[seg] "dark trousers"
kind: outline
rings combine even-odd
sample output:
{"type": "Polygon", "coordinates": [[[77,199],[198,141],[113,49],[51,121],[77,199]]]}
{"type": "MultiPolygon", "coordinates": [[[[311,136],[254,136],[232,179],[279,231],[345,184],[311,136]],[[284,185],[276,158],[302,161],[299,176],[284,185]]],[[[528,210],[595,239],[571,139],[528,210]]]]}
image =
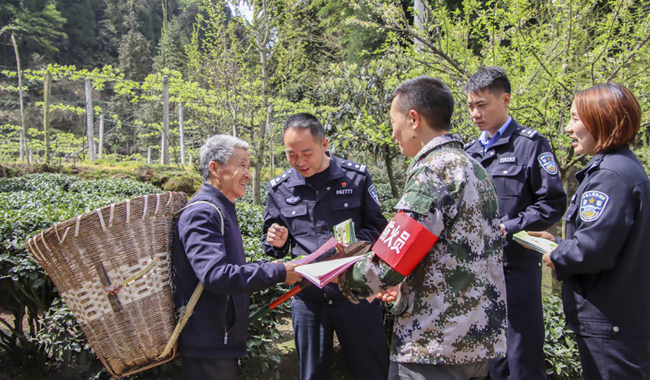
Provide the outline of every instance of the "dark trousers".
{"type": "Polygon", "coordinates": [[[391,362],[389,369],[389,380],[426,380],[430,379],[441,380],[481,380],[486,378],[488,373],[488,359],[482,361],[468,364],[452,365],[433,365],[410,363],[403,363],[391,362]]]}
{"type": "Polygon", "coordinates": [[[577,340],[582,366],[584,380],[616,380],[620,379],[631,380],[645,380],[650,379],[650,337],[618,338],[601,338],[577,336],[577,340]]]}
{"type": "Polygon", "coordinates": [[[237,380],[238,376],[237,370],[238,366],[238,358],[232,358],[207,359],[199,358],[192,358],[181,356],[182,373],[185,380],[237,380]]]}
{"type": "Polygon", "coordinates": [[[523,268],[508,268],[504,270],[505,274],[507,297],[508,326],[507,333],[507,352],[505,358],[491,359],[489,365],[489,372],[492,380],[531,380],[546,379],[545,362],[543,349],[544,339],[544,327],[541,292],[542,267],[536,264],[523,268]]]}
{"type": "Polygon", "coordinates": [[[302,380],[327,380],[331,379],[333,343],[333,334],[336,332],[346,361],[354,379],[382,380],[387,378],[389,362],[384,330],[382,313],[379,302],[368,303],[364,301],[356,305],[346,300],[334,301],[316,301],[294,297],[292,304],[292,312],[294,335],[300,368],[300,375],[302,380]]]}

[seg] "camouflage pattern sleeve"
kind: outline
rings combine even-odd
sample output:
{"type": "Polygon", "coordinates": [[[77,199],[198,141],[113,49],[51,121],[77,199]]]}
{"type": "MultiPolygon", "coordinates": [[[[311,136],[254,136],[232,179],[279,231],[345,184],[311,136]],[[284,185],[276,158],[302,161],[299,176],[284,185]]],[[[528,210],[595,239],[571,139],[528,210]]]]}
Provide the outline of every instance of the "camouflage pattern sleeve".
{"type": "Polygon", "coordinates": [[[399,273],[370,251],[352,267],[339,277],[339,286],[342,292],[351,302],[356,303],[362,300],[401,283],[405,277],[399,273]]]}
{"type": "MultiPolygon", "coordinates": [[[[453,199],[448,193],[445,186],[438,181],[431,181],[436,176],[426,166],[422,166],[416,170],[414,175],[407,185],[405,191],[396,208],[406,213],[421,224],[435,235],[439,236],[443,228],[443,221],[442,214],[438,207],[442,203],[451,203],[453,209],[453,199]]],[[[377,293],[391,288],[401,283],[405,278],[373,253],[369,252],[344,274],[339,278],[339,286],[343,294],[353,302],[369,297],[377,293]]]]}

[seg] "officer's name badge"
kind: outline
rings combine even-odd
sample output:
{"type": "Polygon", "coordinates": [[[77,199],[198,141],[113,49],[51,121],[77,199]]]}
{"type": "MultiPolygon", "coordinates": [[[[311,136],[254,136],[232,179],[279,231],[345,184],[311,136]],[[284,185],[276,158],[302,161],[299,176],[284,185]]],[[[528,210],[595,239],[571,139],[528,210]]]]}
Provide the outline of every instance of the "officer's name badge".
{"type": "Polygon", "coordinates": [[[553,154],[549,152],[544,152],[538,156],[538,160],[543,169],[547,172],[552,175],[554,175],[558,173],[558,168],[555,162],[553,154]]]}
{"type": "Polygon", "coordinates": [[[608,202],[609,198],[607,194],[597,191],[588,191],[583,194],[581,199],[580,212],[580,217],[583,221],[587,222],[591,222],[597,220],[602,214],[608,202]]]}

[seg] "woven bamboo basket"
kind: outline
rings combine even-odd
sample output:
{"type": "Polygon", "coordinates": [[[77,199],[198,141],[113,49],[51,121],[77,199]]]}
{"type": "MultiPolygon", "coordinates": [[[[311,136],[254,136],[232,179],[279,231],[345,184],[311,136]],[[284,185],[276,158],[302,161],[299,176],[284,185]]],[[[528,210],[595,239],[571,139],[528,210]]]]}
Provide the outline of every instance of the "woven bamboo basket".
{"type": "Polygon", "coordinates": [[[28,240],[25,245],[52,280],[81,327],[93,349],[112,376],[122,377],[168,362],[177,355],[175,347],[164,357],[160,357],[171,338],[176,322],[171,275],[171,251],[174,214],[187,203],[187,195],[179,192],[169,192],[162,194],[143,196],[104,207],[58,224],[28,240]]]}

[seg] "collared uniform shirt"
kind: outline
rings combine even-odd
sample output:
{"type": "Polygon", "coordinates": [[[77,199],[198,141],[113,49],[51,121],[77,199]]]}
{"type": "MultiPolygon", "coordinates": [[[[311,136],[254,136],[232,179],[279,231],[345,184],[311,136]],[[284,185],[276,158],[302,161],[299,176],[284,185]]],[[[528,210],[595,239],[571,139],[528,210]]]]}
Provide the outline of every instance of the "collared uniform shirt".
{"type": "Polygon", "coordinates": [[[584,336],[614,338],[650,336],[650,181],[643,167],[626,144],[606,154],[598,153],[590,161],[588,167],[575,175],[581,184],[572,199],[564,218],[566,222],[566,240],[556,239],[559,245],[551,254],[558,279],[563,280],[563,303],[569,326],[577,333],[584,336]]]}
{"type": "MultiPolygon", "coordinates": [[[[333,226],[351,218],[354,223],[357,240],[364,240],[373,243],[387,224],[386,218],[382,215],[378,196],[366,166],[330,155],[330,174],[319,189],[314,188],[293,167],[271,181],[264,216],[263,230],[265,233],[262,239],[264,251],[269,255],[278,258],[285,257],[290,250],[293,257],[308,255],[316,250],[334,236],[333,226]],[[288,227],[289,237],[284,247],[278,249],[266,242],[266,232],[273,223],[288,227]]],[[[312,286],[304,290],[297,296],[318,300],[345,299],[341,294],[336,284],[329,284],[322,290],[312,286]]],[[[323,259],[333,254],[336,250],[331,250],[323,259]]]]}
{"type": "Polygon", "coordinates": [[[433,247],[409,275],[404,277],[370,252],[338,279],[344,294],[353,301],[364,298],[400,283],[400,295],[394,308],[396,314],[390,356],[392,362],[453,365],[472,363],[491,358],[504,356],[506,348],[506,300],[502,244],[498,217],[497,196],[492,182],[483,167],[464,152],[462,142],[458,135],[447,134],[433,139],[416,156],[408,170],[405,190],[396,208],[405,212],[439,238],[433,247]]]}
{"type": "MultiPolygon", "coordinates": [[[[493,179],[499,200],[499,213],[501,222],[506,228],[508,238],[522,230],[545,230],[560,219],[566,207],[566,195],[563,188],[557,165],[548,141],[535,130],[519,126],[513,118],[498,141],[485,151],[483,146],[477,139],[465,145],[466,152],[482,164],[493,179]]],[[[504,244],[505,266],[539,266],[540,255],[508,239],[504,244]]]]}

